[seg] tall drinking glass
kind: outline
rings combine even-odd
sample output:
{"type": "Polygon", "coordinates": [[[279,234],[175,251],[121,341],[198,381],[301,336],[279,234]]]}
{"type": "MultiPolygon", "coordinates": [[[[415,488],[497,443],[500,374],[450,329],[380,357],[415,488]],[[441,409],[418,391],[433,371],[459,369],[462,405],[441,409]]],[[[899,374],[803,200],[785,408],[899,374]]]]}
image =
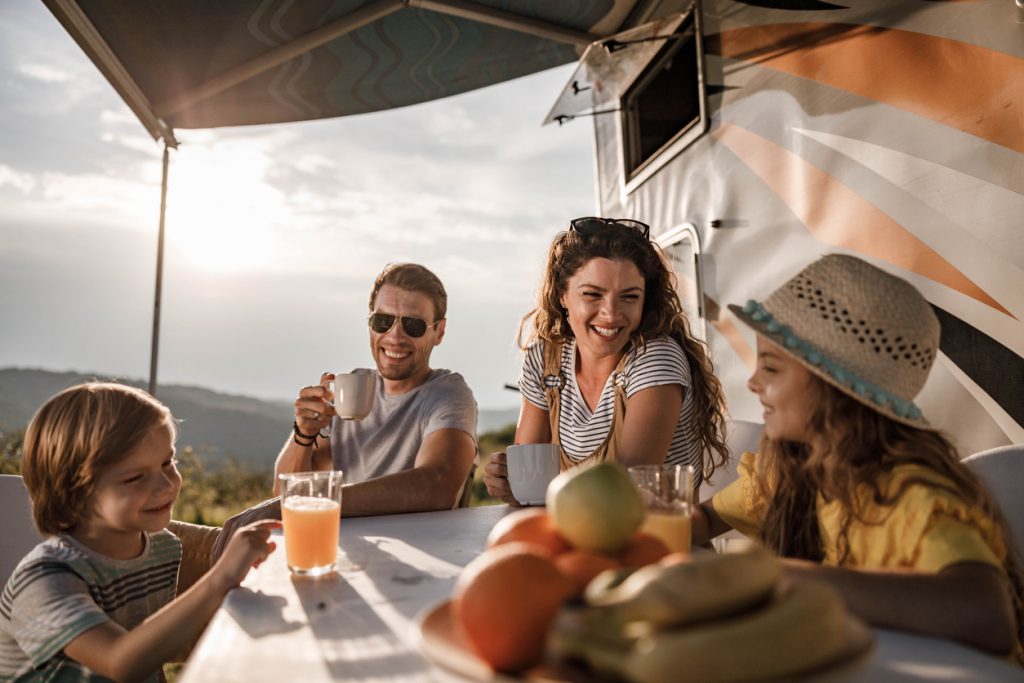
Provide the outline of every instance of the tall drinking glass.
{"type": "Polygon", "coordinates": [[[646,506],[646,515],[642,530],[662,540],[670,551],[689,553],[691,544],[694,470],[692,466],[674,465],[641,465],[628,468],[629,475],[643,496],[646,506]]]}
{"type": "Polygon", "coordinates": [[[342,494],[342,471],[320,471],[280,474],[281,508],[287,563],[292,573],[301,576],[320,576],[333,571],[337,556],[342,494]]]}

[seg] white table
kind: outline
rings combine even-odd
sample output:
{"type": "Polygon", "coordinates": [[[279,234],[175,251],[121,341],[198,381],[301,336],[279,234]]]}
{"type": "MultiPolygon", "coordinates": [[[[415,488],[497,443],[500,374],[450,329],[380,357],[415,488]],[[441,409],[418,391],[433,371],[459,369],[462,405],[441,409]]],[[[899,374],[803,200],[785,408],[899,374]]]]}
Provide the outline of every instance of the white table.
{"type": "MultiPolygon", "coordinates": [[[[419,681],[455,680],[452,675],[434,667],[417,652],[417,617],[428,608],[449,597],[459,571],[483,549],[487,532],[509,508],[496,506],[427,513],[342,520],[340,575],[328,580],[292,579],[285,565],[283,547],[248,577],[241,588],[230,592],[195,649],[180,679],[181,683],[281,682],[294,680],[303,682],[376,680],[419,681]]],[[[955,643],[877,629],[874,652],[856,664],[815,679],[824,681],[1024,681],[1024,672],[1006,663],[955,643]]]]}

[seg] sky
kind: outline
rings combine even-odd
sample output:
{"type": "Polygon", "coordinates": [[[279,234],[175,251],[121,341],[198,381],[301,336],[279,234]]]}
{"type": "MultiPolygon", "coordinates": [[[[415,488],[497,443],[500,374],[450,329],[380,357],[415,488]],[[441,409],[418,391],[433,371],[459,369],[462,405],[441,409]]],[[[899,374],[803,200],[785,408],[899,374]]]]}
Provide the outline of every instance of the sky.
{"type": "MultiPolygon", "coordinates": [[[[449,294],[447,333],[430,364],[462,372],[482,409],[517,407],[518,395],[502,387],[516,380],[521,358],[514,339],[519,320],[532,307],[548,243],[570,218],[595,213],[592,128],[586,120],[559,127],[539,125],[574,68],[569,65],[466,94],[392,111],[313,122],[176,132],[180,145],[170,160],[158,382],[197,385],[229,393],[288,400],[322,373],[372,365],[365,322],[370,285],[385,263],[421,262],[440,276],[449,294]]],[[[146,380],[149,374],[162,149],[39,0],[2,0],[0,16],[0,367],[44,368],[146,380]]]]}

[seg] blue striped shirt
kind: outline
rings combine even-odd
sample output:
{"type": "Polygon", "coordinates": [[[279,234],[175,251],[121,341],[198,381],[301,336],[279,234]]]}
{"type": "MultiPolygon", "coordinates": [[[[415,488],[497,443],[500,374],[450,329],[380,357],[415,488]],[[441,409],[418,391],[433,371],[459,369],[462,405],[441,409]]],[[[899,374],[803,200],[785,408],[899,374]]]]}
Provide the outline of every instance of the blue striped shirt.
{"type": "MultiPolygon", "coordinates": [[[[88,681],[107,680],[63,654],[63,648],[84,632],[102,623],[113,621],[129,631],[175,598],[178,569],[181,559],[181,543],[173,533],[164,530],[146,536],[146,547],[139,557],[129,560],[117,560],[103,556],[66,535],[52,536],[38,545],[20,562],[0,595],[0,681],[88,681]]],[[[146,681],[163,681],[162,669],[147,677],[146,681]]]]}

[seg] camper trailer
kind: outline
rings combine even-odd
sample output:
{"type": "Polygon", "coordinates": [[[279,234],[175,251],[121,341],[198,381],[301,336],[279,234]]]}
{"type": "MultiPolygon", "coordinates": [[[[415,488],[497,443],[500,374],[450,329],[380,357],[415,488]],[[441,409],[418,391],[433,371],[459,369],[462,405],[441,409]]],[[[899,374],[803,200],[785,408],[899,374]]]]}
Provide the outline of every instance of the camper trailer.
{"type": "MultiPolygon", "coordinates": [[[[590,46],[548,116],[548,123],[593,125],[599,215],[632,217],[648,223],[674,264],[690,312],[711,347],[734,420],[760,421],[760,406],[745,385],[755,361],[753,333],[736,323],[725,306],[773,289],[818,256],[832,252],[857,255],[914,283],[930,301],[942,324],[941,351],[919,403],[932,422],[952,435],[963,455],[1024,440],[1024,82],[1024,9],[1011,2],[822,2],[815,0],[707,0],[648,17],[646,24],[590,46]]],[[[857,331],[884,353],[914,354],[872,330],[857,331]]]]}
{"type": "MultiPolygon", "coordinates": [[[[570,0],[541,3],[516,0],[349,0],[338,2],[117,3],[116,11],[100,0],[43,0],[107,78],[153,137],[174,148],[174,129],[295,121],[377,111],[447,96],[577,60],[578,66],[551,109],[549,124],[593,125],[598,214],[647,221],[674,263],[695,327],[709,342],[734,420],[760,422],[760,407],[744,385],[754,362],[753,337],[733,320],[725,306],[772,289],[823,252],[850,252],[910,280],[928,297],[942,323],[941,353],[919,404],[932,421],[953,436],[963,455],[1010,443],[1024,443],[1024,65],[1024,0],[857,0],[570,0]]],[[[866,340],[888,353],[914,354],[876,335],[865,329],[866,340]]],[[[157,327],[155,323],[151,383],[155,377],[157,327]]]]}

